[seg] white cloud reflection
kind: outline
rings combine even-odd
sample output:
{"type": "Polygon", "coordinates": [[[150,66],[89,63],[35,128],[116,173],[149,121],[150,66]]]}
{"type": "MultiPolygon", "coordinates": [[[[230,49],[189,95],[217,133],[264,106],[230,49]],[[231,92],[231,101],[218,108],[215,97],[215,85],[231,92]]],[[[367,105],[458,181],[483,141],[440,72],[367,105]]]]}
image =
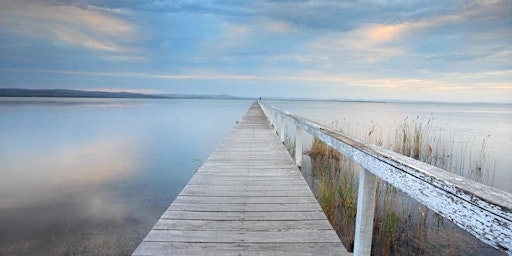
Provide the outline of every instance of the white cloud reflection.
{"type": "MultiPolygon", "coordinates": [[[[41,201],[52,200],[72,191],[86,187],[92,188],[97,185],[125,177],[133,173],[137,166],[135,159],[134,147],[127,141],[120,138],[103,138],[84,144],[68,144],[60,148],[50,148],[43,152],[34,152],[29,149],[21,154],[14,153],[8,157],[2,156],[0,167],[0,197],[2,202],[0,208],[12,208],[41,203],[41,201]]],[[[91,206],[102,204],[102,199],[91,200],[91,206]]],[[[92,206],[92,210],[97,209],[92,206]]]]}

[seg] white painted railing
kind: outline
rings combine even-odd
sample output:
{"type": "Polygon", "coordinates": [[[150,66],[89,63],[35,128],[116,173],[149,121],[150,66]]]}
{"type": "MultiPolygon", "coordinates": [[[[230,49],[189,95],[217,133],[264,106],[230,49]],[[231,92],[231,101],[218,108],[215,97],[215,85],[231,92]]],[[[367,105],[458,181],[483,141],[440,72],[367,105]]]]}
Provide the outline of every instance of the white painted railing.
{"type": "Polygon", "coordinates": [[[401,190],[416,200],[457,225],[485,243],[508,255],[512,255],[512,194],[507,192],[478,183],[441,169],[377,146],[365,144],[318,123],[276,108],[272,105],[259,101],[260,105],[276,131],[280,131],[280,140],[284,141],[287,121],[296,125],[295,139],[296,143],[295,155],[297,166],[302,164],[302,130],[306,131],[360,165],[361,169],[359,180],[359,186],[355,233],[354,255],[370,255],[372,235],[376,187],[376,176],[395,187],[401,190]]]}

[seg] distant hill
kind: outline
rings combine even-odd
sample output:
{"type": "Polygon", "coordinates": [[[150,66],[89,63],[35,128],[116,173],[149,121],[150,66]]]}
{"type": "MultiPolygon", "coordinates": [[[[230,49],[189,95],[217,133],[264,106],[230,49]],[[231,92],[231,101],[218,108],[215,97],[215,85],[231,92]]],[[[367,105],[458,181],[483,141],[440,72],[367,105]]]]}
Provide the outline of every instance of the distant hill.
{"type": "Polygon", "coordinates": [[[154,94],[147,94],[123,92],[88,91],[60,89],[28,89],[6,88],[0,88],[0,97],[65,97],[88,98],[139,98],[162,99],[250,99],[246,98],[237,97],[226,95],[200,95],[178,94],[168,94],[164,95],[154,94]]]}
{"type": "Polygon", "coordinates": [[[75,97],[98,98],[164,98],[166,97],[155,95],[149,95],[136,93],[120,92],[113,92],[91,91],[70,90],[64,89],[20,89],[10,88],[4,89],[0,88],[0,97],[75,97]]]}
{"type": "Polygon", "coordinates": [[[239,97],[227,95],[221,94],[223,95],[206,95],[186,94],[162,94],[158,96],[161,96],[166,98],[185,99],[251,99],[253,98],[245,97],[239,97]]]}

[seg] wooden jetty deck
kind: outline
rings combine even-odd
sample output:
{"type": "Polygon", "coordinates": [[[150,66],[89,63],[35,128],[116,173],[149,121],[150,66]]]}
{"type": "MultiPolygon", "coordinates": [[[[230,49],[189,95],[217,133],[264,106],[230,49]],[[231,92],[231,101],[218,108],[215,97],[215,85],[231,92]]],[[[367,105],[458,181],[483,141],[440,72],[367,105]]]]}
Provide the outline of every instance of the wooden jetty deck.
{"type": "Polygon", "coordinates": [[[204,163],[134,252],[133,255],[313,255],[348,255],[296,165],[273,131],[258,103],[254,103],[243,118],[204,163]]]}

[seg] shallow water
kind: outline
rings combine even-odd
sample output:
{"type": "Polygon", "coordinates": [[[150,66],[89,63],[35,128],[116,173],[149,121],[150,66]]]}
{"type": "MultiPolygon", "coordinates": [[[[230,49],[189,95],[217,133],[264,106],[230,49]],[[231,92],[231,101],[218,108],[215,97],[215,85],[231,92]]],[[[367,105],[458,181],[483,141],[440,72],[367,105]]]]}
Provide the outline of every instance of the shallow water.
{"type": "Polygon", "coordinates": [[[0,255],[69,255],[73,254],[106,255],[117,255],[130,254],[170,204],[198,167],[250,106],[251,101],[165,100],[98,99],[9,99],[0,99],[0,248],[0,255]]]}
{"type": "MultiPolygon", "coordinates": [[[[384,141],[393,142],[396,130],[406,118],[425,123],[429,121],[431,126],[428,131],[432,132],[435,137],[455,145],[453,155],[457,158],[457,151],[463,149],[465,154],[475,150],[477,156],[482,140],[486,140],[489,161],[496,162],[496,170],[492,171],[495,180],[488,181],[489,184],[508,191],[512,191],[510,169],[512,165],[507,152],[511,150],[512,126],[512,105],[462,104],[424,104],[340,102],[303,102],[273,101],[273,105],[327,125],[363,141],[368,137],[369,127],[377,127],[372,132],[381,133],[384,141]]],[[[378,205],[376,212],[374,234],[372,245],[374,253],[386,255],[501,255],[498,251],[483,243],[447,220],[438,217],[430,210],[424,208],[413,199],[397,190],[389,189],[384,185],[380,187],[378,205]],[[393,228],[389,229],[389,216],[396,216],[393,228]]],[[[351,185],[357,187],[358,168],[345,162],[328,161],[321,155],[315,160],[309,157],[307,153],[312,143],[312,136],[305,135],[303,139],[305,153],[301,170],[311,189],[332,215],[331,223],[347,248],[352,250],[354,223],[347,220],[343,212],[350,211],[340,200],[338,196],[334,196],[334,201],[324,200],[323,196],[331,179],[348,178],[351,185]]],[[[337,180],[336,186],[347,187],[344,181],[337,180]]],[[[384,142],[384,147],[389,147],[388,143],[384,142]]],[[[294,133],[292,126],[289,132],[294,133]]]]}
{"type": "MultiPolygon", "coordinates": [[[[197,168],[249,108],[251,101],[225,100],[96,99],[46,98],[0,98],[0,255],[117,255],[130,254],[140,242],[192,176],[197,168]]],[[[369,121],[374,121],[384,128],[402,120],[406,116],[433,115],[436,124],[448,133],[464,134],[465,138],[482,138],[490,134],[488,145],[496,162],[495,186],[510,191],[512,186],[505,181],[512,180],[511,161],[506,152],[512,149],[512,107],[508,105],[455,105],[380,103],[287,102],[271,102],[290,111],[327,124],[337,121],[349,122],[352,130],[367,129],[369,121]]]]}
{"type": "Polygon", "coordinates": [[[468,152],[473,150],[473,158],[477,156],[484,138],[486,142],[487,159],[496,169],[490,172],[487,184],[512,193],[512,160],[509,156],[512,149],[512,104],[480,104],[416,103],[326,102],[310,101],[271,101],[270,103],[277,107],[335,128],[341,129],[349,135],[364,140],[370,126],[376,124],[376,131],[382,134],[385,139],[394,138],[396,129],[407,119],[417,119],[425,124],[431,119],[432,131],[436,133],[438,138],[442,138],[453,144],[456,150],[463,148],[468,152]]]}

